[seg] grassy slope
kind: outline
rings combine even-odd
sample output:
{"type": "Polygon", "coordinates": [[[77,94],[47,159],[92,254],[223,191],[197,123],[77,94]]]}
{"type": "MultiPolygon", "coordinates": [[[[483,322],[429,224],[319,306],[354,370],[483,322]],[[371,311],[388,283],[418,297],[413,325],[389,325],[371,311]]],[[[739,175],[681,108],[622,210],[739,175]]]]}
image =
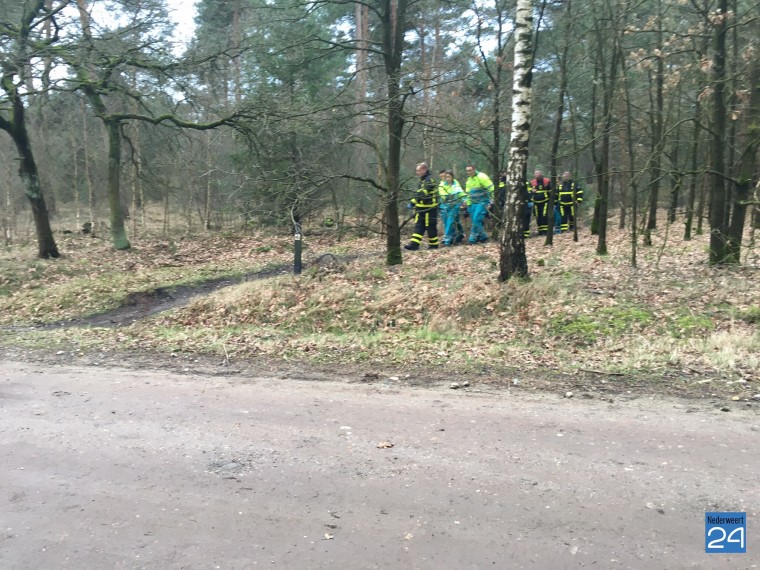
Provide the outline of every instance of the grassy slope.
{"type": "MultiPolygon", "coordinates": [[[[665,248],[640,249],[639,269],[629,267],[627,236],[621,235],[610,238],[610,255],[602,259],[594,254],[595,240],[586,234],[577,245],[569,235],[555,236],[555,247],[547,250],[537,238],[528,241],[531,281],[498,284],[495,244],[406,254],[404,266],[385,268],[382,253],[382,241],[366,240],[334,244],[324,239],[306,240],[315,255],[326,251],[363,252],[365,256],[339,267],[313,267],[300,277],[287,276],[233,286],[183,308],[119,330],[67,331],[66,338],[82,347],[102,346],[215,353],[234,358],[263,356],[313,361],[423,367],[430,363],[457,372],[519,370],[537,375],[589,371],[624,374],[649,381],[666,378],[671,385],[713,379],[725,391],[743,398],[760,393],[760,282],[756,268],[716,269],[706,266],[706,236],[690,242],[672,241],[665,248]]],[[[125,254],[73,239],[65,259],[57,262],[28,261],[20,264],[6,253],[0,285],[0,318],[5,324],[58,319],[100,311],[119,303],[128,292],[254,270],[271,263],[286,263],[292,258],[287,237],[262,244],[254,236],[170,243],[148,242],[125,254]]],[[[61,340],[60,333],[44,333],[45,343],[61,340]]],[[[6,342],[20,342],[22,335],[6,336],[6,342]]],[[[23,342],[33,342],[27,332],[23,342]]]]}

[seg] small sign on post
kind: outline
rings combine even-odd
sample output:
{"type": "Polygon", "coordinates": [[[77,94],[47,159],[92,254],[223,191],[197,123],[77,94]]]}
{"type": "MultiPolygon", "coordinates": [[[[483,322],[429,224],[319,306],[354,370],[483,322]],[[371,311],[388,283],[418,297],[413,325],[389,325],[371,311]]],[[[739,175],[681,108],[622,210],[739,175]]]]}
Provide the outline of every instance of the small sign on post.
{"type": "Polygon", "coordinates": [[[294,275],[300,275],[302,270],[302,235],[301,228],[300,224],[296,223],[294,225],[294,275]]]}

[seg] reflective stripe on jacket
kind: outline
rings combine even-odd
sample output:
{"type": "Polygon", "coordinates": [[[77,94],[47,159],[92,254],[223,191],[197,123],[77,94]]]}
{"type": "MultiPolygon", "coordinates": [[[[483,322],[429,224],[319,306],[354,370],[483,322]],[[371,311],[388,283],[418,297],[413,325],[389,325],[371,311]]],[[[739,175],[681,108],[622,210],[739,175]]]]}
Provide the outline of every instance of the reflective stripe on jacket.
{"type": "Polygon", "coordinates": [[[559,203],[563,205],[571,205],[573,202],[573,196],[575,196],[575,201],[579,203],[583,201],[583,189],[578,186],[576,186],[573,180],[561,182],[558,194],[559,203]]]}
{"type": "Polygon", "coordinates": [[[438,205],[438,186],[435,180],[431,176],[429,172],[425,175],[420,177],[418,189],[414,197],[411,201],[417,212],[424,212],[434,210],[438,205]]]}
{"type": "Polygon", "coordinates": [[[549,198],[549,193],[551,189],[551,182],[549,178],[542,178],[540,181],[535,178],[528,183],[528,189],[531,194],[531,200],[536,204],[540,204],[548,202],[549,198]]]}
{"type": "Polygon", "coordinates": [[[451,184],[441,181],[438,187],[438,190],[441,204],[457,204],[462,201],[464,197],[464,193],[458,181],[454,180],[451,184]]]}
{"type": "Polygon", "coordinates": [[[468,177],[466,184],[466,203],[468,206],[472,204],[488,203],[493,201],[493,184],[490,178],[485,173],[477,172],[474,176],[468,177]]]}

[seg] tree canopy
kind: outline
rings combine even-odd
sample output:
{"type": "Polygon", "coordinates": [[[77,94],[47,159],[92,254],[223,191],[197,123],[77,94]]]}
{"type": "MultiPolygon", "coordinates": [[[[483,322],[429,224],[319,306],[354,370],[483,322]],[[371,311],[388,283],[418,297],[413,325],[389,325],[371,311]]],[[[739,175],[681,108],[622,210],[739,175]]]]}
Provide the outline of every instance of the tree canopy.
{"type": "MultiPolygon", "coordinates": [[[[57,255],[48,219],[64,204],[81,206],[92,224],[106,215],[116,249],[129,247],[128,232],[139,231],[139,209],[147,200],[161,201],[191,226],[193,218],[207,229],[231,223],[280,226],[328,216],[344,227],[387,234],[388,263],[399,263],[403,205],[412,191],[414,164],[426,160],[434,171],[450,167],[462,179],[465,163],[474,163],[495,178],[508,170],[509,143],[512,136],[516,5],[502,1],[437,3],[426,0],[315,1],[199,0],[191,43],[178,46],[166,0],[3,0],[0,21],[0,125],[9,198],[3,201],[8,212],[33,209],[41,257],[57,255]],[[20,177],[12,180],[11,165],[21,165],[20,177]]],[[[760,11],[757,0],[663,0],[564,2],[537,0],[532,3],[533,29],[530,75],[534,94],[526,170],[570,171],[587,185],[599,255],[606,253],[606,226],[611,217],[631,228],[632,263],[638,246],[651,244],[651,233],[680,221],[687,239],[706,222],[712,235],[709,261],[714,264],[741,263],[748,218],[757,225],[758,117],[753,97],[758,89],[756,28],[760,11]]]]}

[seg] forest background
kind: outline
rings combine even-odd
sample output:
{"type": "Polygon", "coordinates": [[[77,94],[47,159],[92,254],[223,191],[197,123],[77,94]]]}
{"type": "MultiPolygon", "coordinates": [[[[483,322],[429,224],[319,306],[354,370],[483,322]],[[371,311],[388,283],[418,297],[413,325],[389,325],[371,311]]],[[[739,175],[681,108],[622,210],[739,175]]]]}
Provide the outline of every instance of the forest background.
{"type": "MultiPolygon", "coordinates": [[[[219,255],[213,260],[190,248],[205,264],[201,275],[246,274],[235,252],[245,252],[252,264],[284,262],[289,253],[282,240],[296,229],[334,254],[367,255],[385,246],[385,263],[359,258],[351,283],[398,282],[391,295],[419,295],[410,285],[421,280],[436,284],[449,257],[462,267],[488,253],[447,252],[430,271],[384,268],[399,264],[404,204],[415,187],[413,164],[426,159],[434,170],[451,167],[462,182],[465,163],[474,163],[496,180],[507,165],[511,125],[515,3],[511,2],[297,1],[199,0],[194,38],[179,43],[165,1],[3,0],[0,42],[3,75],[0,103],[2,206],[1,222],[5,246],[0,289],[6,324],[45,322],[95,312],[123,302],[138,285],[177,286],[190,272],[104,286],[108,294],[94,301],[90,292],[105,274],[156,269],[144,253],[163,251],[194,265],[177,240],[199,239],[219,255]],[[64,285],[80,291],[79,301],[62,301],[52,289],[64,285]],[[32,241],[41,259],[65,257],[55,264],[27,259],[32,241]],[[224,250],[239,261],[224,263],[224,250]]],[[[662,358],[643,367],[652,372],[670,364],[691,375],[680,338],[712,369],[732,382],[757,380],[758,319],[755,230],[759,227],[757,177],[760,140],[760,63],[756,34],[760,5],[750,0],[535,2],[532,71],[533,96],[527,171],[539,168],[554,178],[567,169],[587,188],[580,243],[563,238],[549,250],[530,243],[531,274],[548,279],[545,294],[525,295],[525,305],[540,307],[541,318],[514,305],[521,296],[494,281],[457,302],[450,316],[420,310],[389,317],[391,305],[378,301],[360,309],[380,343],[412,333],[407,352],[444,334],[443,357],[472,342],[473,330],[457,341],[455,320],[482,323],[520,316],[511,333],[495,332],[483,349],[487,361],[505,361],[503,344],[532,329],[538,354],[553,353],[551,368],[601,368],[558,353],[556,348],[602,354],[601,345],[626,346],[667,337],[662,358]],[[611,265],[607,280],[627,279],[630,292],[646,285],[672,292],[656,280],[669,273],[696,290],[738,295],[729,299],[674,294],[673,307],[660,314],[639,293],[632,296],[635,311],[598,319],[579,284],[599,277],[590,268],[611,265]],[[718,333],[735,354],[719,364],[707,357],[718,333]],[[547,278],[554,271],[571,279],[547,278]]],[[[252,306],[278,310],[249,291],[249,316],[225,321],[224,328],[260,325],[265,314],[252,306]]],[[[303,302],[320,305],[319,290],[281,300],[285,312],[303,302]]],[[[314,283],[346,278],[347,264],[338,272],[313,271],[314,283]]],[[[210,343],[219,351],[247,343],[225,339],[210,343]]],[[[330,325],[311,321],[312,333],[330,332],[330,325]]],[[[299,327],[291,323],[289,341],[298,343],[299,327]]],[[[483,259],[475,274],[496,270],[483,259]]],[[[333,314],[351,304],[331,302],[333,314]]],[[[623,295],[608,293],[616,305],[623,295]]]]}

